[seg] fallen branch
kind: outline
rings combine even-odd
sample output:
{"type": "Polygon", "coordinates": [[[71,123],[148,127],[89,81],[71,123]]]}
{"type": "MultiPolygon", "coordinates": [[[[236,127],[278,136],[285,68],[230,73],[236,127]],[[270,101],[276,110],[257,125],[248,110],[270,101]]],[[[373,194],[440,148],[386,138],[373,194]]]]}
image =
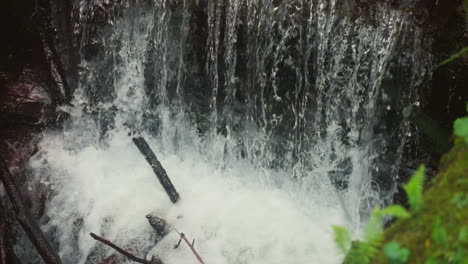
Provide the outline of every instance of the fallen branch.
{"type": "Polygon", "coordinates": [[[94,239],[103,243],[114,249],[123,255],[135,262],[146,264],[161,264],[163,263],[159,261],[159,262],[152,260],[151,261],[144,259],[140,258],[121,248],[114,244],[108,240],[93,233],[90,233],[90,234],[94,239]]]}
{"type": "Polygon", "coordinates": [[[26,206],[20,191],[9,170],[5,161],[1,155],[0,158],[0,180],[3,184],[7,195],[12,203],[15,212],[16,218],[22,227],[24,231],[46,264],[61,264],[62,262],[58,254],[54,251],[41,230],[33,218],[26,206]]]}
{"type": "Polygon", "coordinates": [[[193,253],[196,257],[198,261],[202,264],[206,264],[205,263],[201,257],[195,249],[194,246],[195,240],[192,241],[192,243],[189,242],[185,235],[186,234],[179,232],[176,228],[176,232],[180,235],[180,238],[177,244],[177,245],[174,246],[174,248],[178,248],[179,247],[182,240],[184,240],[187,245],[189,246],[193,253]]]}
{"type": "Polygon", "coordinates": [[[138,148],[152,168],[154,172],[158,178],[160,183],[166,192],[172,202],[175,203],[181,198],[172,183],[165,170],[148,144],[145,139],[138,135],[136,135],[131,139],[138,148]]]}

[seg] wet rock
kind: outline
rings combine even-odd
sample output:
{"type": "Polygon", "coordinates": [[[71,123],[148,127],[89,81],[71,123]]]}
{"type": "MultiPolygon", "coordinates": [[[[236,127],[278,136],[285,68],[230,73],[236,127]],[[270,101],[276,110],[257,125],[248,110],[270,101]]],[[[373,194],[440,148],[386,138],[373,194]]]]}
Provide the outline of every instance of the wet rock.
{"type": "Polygon", "coordinates": [[[154,214],[149,214],[145,217],[147,218],[149,223],[156,232],[156,242],[157,242],[163,238],[164,236],[168,234],[170,230],[170,226],[167,222],[167,221],[161,218],[154,214]]]}
{"type": "Polygon", "coordinates": [[[11,124],[18,123],[36,125],[47,120],[46,113],[54,112],[51,108],[51,100],[44,87],[34,82],[18,81],[19,82],[6,83],[0,91],[0,104],[2,119],[0,122],[4,124],[7,123],[11,124]]]}

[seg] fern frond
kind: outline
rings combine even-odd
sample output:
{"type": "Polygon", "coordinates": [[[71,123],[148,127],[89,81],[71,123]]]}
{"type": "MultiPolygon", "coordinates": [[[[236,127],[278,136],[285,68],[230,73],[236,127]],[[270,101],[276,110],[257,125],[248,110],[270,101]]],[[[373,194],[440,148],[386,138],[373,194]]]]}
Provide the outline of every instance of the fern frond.
{"type": "Polygon", "coordinates": [[[390,216],[405,219],[411,217],[411,215],[405,208],[400,205],[392,205],[385,208],[380,211],[382,215],[390,216]]]}
{"type": "Polygon", "coordinates": [[[343,254],[347,254],[351,246],[351,244],[352,240],[348,230],[344,227],[340,226],[332,226],[334,233],[334,238],[336,246],[338,247],[343,254]]]}
{"type": "Polygon", "coordinates": [[[418,169],[413,175],[407,184],[403,185],[403,187],[407,195],[409,204],[412,212],[416,213],[419,212],[422,207],[423,203],[423,186],[424,182],[425,166],[421,165],[418,169]]]}
{"type": "Polygon", "coordinates": [[[369,218],[364,227],[364,241],[369,242],[367,241],[372,241],[376,238],[375,237],[382,233],[382,217],[381,210],[377,207],[376,207],[371,214],[369,218]]]}

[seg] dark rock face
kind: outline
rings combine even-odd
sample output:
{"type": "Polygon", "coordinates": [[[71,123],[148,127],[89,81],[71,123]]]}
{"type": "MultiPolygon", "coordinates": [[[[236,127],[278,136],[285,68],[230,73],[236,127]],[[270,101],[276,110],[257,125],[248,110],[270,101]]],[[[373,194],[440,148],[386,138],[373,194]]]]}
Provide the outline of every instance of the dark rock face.
{"type": "MultiPolygon", "coordinates": [[[[53,32],[49,19],[49,6],[47,1],[20,2],[16,1],[0,1],[0,33],[3,39],[0,43],[0,152],[7,162],[9,170],[15,178],[17,184],[21,186],[27,204],[37,219],[42,216],[49,191],[40,185],[26,184],[27,178],[24,171],[25,165],[31,156],[36,153],[41,131],[45,128],[59,125],[63,116],[56,109],[67,102],[70,93],[61,63],[52,42],[53,32]]],[[[9,245],[15,245],[16,255],[25,263],[39,263],[39,257],[26,237],[19,229],[12,213],[11,206],[4,197],[0,197],[8,213],[9,245]]],[[[8,263],[18,263],[12,252],[8,263]]]]}
{"type": "Polygon", "coordinates": [[[16,170],[22,167],[34,150],[34,141],[30,142],[41,129],[48,125],[55,125],[60,117],[56,110],[58,105],[66,103],[64,87],[68,86],[61,79],[61,64],[54,56],[55,51],[48,41],[48,26],[46,16],[42,12],[44,7],[40,5],[35,7],[32,3],[28,5],[20,4],[14,1],[2,1],[1,6],[1,14],[2,20],[0,24],[1,34],[7,38],[0,45],[0,124],[1,130],[0,151],[11,160],[10,167],[16,170]]]}
{"type": "MultiPolygon", "coordinates": [[[[458,117],[464,116],[466,112],[466,102],[468,102],[468,90],[466,86],[468,75],[468,61],[465,56],[433,71],[432,76],[419,92],[420,111],[415,113],[412,118],[413,134],[413,140],[405,145],[404,158],[407,162],[407,166],[403,167],[400,175],[411,175],[410,171],[415,168],[422,162],[429,166],[429,176],[435,175],[440,157],[450,149],[451,142],[450,138],[453,127],[453,121],[458,117]]],[[[418,1],[401,1],[409,3],[408,7],[414,12],[425,30],[426,39],[430,44],[434,66],[461,50],[468,42],[466,13],[462,9],[462,1],[446,1],[420,0],[418,1]]],[[[406,198],[401,188],[395,196],[395,203],[406,203],[406,198]]],[[[404,182],[408,179],[404,177],[400,180],[404,182]]]]}

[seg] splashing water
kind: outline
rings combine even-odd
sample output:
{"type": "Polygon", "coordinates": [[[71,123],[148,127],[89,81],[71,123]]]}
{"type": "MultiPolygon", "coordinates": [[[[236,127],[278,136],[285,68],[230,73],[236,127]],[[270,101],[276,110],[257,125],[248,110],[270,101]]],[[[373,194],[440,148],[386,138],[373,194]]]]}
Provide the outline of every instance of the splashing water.
{"type": "MultiPolygon", "coordinates": [[[[114,252],[93,241],[88,232],[99,233],[119,245],[135,249],[141,257],[151,250],[166,263],[192,263],[196,261],[188,247],[172,248],[179,238],[174,230],[154,247],[154,234],[144,215],[155,213],[196,241],[195,246],[206,263],[339,263],[341,259],[334,245],[331,224],[346,225],[358,234],[364,213],[377,204],[387,202],[395,188],[393,179],[386,191],[375,188],[373,168],[380,166],[394,172],[399,164],[391,160],[392,168],[380,162],[380,153],[391,143],[382,137],[404,132],[410,109],[399,107],[398,128],[381,133],[381,105],[389,96],[382,87],[392,63],[403,67],[405,58],[396,55],[396,44],[419,50],[418,33],[408,15],[381,5],[373,9],[379,21],[368,21],[348,15],[338,1],[231,1],[158,1],[151,3],[135,1],[110,25],[99,27],[97,40],[105,48],[93,59],[83,60],[79,86],[76,90],[72,107],[64,108],[71,116],[63,132],[48,131],[40,145],[40,152],[32,159],[30,166],[37,179],[53,188],[53,195],[47,207],[48,222],[43,226],[59,247],[59,252],[65,263],[97,263],[114,252]],[[148,164],[128,136],[129,127],[140,129],[160,160],[181,196],[181,202],[171,204],[148,164]],[[336,178],[347,184],[337,188],[336,178]]],[[[413,68],[408,81],[412,85],[422,78],[421,69],[413,68]]],[[[401,150],[399,146],[391,157],[397,157],[401,150]]]]}

